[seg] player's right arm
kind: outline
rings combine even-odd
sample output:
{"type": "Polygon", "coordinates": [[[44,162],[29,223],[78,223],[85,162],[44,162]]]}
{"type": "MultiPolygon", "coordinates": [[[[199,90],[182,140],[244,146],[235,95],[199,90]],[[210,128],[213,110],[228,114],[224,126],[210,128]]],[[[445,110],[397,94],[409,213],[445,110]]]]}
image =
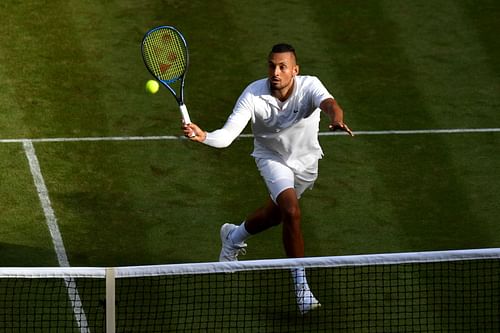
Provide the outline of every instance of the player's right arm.
{"type": "Polygon", "coordinates": [[[244,124],[232,122],[229,118],[225,125],[220,129],[216,130],[212,132],[207,132],[200,128],[197,124],[191,123],[183,126],[183,133],[189,140],[202,143],[216,148],[224,148],[229,146],[243,130],[247,122],[244,123],[244,124]]]}
{"type": "Polygon", "coordinates": [[[228,146],[239,136],[246,126],[252,115],[251,108],[251,96],[247,96],[250,94],[243,93],[240,97],[233,111],[222,128],[211,132],[207,132],[200,128],[197,124],[192,123],[183,125],[183,133],[189,140],[202,143],[217,148],[224,148],[228,146]]]}

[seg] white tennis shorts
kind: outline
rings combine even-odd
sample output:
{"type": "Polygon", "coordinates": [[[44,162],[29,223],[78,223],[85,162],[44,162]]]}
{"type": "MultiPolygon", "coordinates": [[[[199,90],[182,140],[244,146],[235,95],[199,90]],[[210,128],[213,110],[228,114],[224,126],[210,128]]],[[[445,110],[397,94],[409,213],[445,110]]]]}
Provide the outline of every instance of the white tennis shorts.
{"type": "Polygon", "coordinates": [[[256,163],[259,171],[265,182],[271,197],[275,203],[280,193],[289,188],[294,188],[298,199],[300,199],[301,195],[308,189],[312,189],[313,186],[318,174],[318,161],[310,168],[303,172],[298,173],[293,171],[293,170],[282,162],[277,160],[260,158],[256,158],[256,163]]]}

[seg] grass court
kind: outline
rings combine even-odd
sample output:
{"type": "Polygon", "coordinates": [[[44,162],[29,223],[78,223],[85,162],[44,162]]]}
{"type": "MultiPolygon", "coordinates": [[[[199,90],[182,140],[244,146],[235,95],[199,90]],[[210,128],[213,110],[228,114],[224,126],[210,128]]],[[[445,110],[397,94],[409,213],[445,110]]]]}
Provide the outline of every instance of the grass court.
{"type": "MultiPolygon", "coordinates": [[[[263,204],[267,194],[251,157],[252,139],[244,136],[221,151],[174,137],[181,136],[178,107],[165,88],[155,95],[146,94],[143,84],[151,78],[141,59],[140,42],[146,30],[158,25],[173,25],[185,34],[190,50],[190,65],[186,82],[186,103],[193,121],[209,131],[221,127],[245,85],[266,75],[266,57],[272,44],[286,41],[296,47],[302,74],[317,75],[344,108],[346,122],[355,131],[368,132],[354,137],[322,135],[320,140],[325,153],[316,187],[301,199],[307,256],[323,256],[374,253],[500,247],[500,177],[500,116],[500,41],[500,4],[494,0],[420,1],[294,1],[270,3],[266,1],[101,1],[6,1],[0,3],[0,85],[0,219],[0,266],[56,266],[60,264],[34,182],[35,175],[29,165],[26,142],[32,143],[40,168],[70,266],[113,266],[217,261],[219,250],[219,227],[224,222],[240,223],[249,212],[263,204]],[[378,133],[376,131],[423,130],[415,134],[378,133]],[[458,130],[451,133],[433,133],[441,129],[458,130]],[[479,133],[461,130],[482,129],[479,133]]],[[[250,239],[246,259],[283,258],[280,227],[250,239]]],[[[327,123],[323,120],[321,130],[327,132],[327,123]]]]}

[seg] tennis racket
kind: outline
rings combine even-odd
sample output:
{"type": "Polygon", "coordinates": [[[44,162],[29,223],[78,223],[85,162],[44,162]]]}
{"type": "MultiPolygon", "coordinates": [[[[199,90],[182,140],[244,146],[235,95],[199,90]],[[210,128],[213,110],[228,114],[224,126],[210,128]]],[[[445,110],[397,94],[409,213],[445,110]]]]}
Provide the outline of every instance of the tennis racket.
{"type": "Polygon", "coordinates": [[[184,83],[189,61],[188,50],[186,40],[178,30],[171,26],[159,26],[148,31],[145,35],[142,41],[142,56],[145,64],[150,73],[170,91],[178,103],[184,124],[190,124],[191,122],[187,109],[184,103],[184,83]],[[178,92],[174,88],[174,84],[178,86],[178,92]]]}

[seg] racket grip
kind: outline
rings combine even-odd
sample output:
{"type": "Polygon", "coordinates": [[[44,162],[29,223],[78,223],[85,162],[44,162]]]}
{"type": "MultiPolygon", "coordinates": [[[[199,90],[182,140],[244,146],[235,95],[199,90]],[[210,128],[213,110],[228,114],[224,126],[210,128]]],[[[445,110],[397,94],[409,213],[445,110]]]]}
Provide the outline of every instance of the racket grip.
{"type": "Polygon", "coordinates": [[[186,104],[180,104],[179,106],[183,121],[184,124],[190,124],[191,122],[187,109],[188,108],[184,105],[186,104]]]}

